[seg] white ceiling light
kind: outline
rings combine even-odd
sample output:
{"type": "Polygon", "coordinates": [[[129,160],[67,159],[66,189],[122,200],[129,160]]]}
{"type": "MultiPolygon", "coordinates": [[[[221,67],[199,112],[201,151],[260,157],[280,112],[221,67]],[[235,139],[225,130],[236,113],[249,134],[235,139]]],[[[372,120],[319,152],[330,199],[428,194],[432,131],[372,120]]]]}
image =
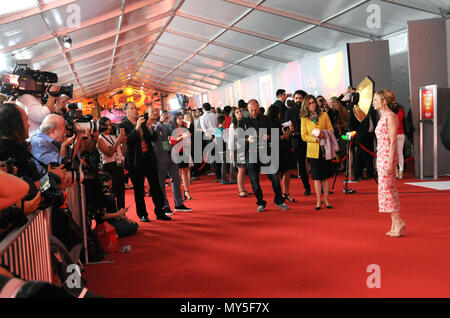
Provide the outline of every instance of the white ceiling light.
{"type": "Polygon", "coordinates": [[[64,35],[62,38],[63,44],[66,49],[67,47],[67,49],[72,47],[72,40],[69,35],[64,35]]]}

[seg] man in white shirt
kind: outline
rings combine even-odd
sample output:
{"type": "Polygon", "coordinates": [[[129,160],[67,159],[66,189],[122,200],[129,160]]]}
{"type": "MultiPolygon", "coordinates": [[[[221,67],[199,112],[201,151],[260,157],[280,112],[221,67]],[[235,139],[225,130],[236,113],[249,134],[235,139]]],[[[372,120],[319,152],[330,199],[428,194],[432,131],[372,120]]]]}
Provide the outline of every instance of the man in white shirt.
{"type": "Polygon", "coordinates": [[[213,113],[211,110],[212,106],[208,103],[204,103],[203,105],[203,109],[205,112],[200,118],[200,124],[203,131],[208,138],[212,140],[214,137],[215,130],[218,126],[217,119],[217,114],[213,113]]]}
{"type": "MultiPolygon", "coordinates": [[[[204,103],[202,106],[204,113],[200,118],[200,125],[204,133],[209,140],[207,142],[209,143],[213,141],[216,128],[218,127],[217,115],[211,111],[212,106],[208,103],[204,103]]],[[[221,182],[221,163],[215,160],[214,163],[216,178],[215,182],[221,182]]],[[[211,158],[213,158],[215,154],[213,149],[210,154],[211,158]]]]}
{"type": "Polygon", "coordinates": [[[24,109],[28,117],[28,122],[30,126],[29,130],[29,134],[30,138],[40,126],[46,116],[55,112],[56,106],[61,107],[61,105],[56,105],[57,98],[52,96],[49,92],[55,93],[59,91],[59,86],[52,85],[48,90],[47,88],[48,99],[47,103],[43,105],[41,101],[36,97],[32,95],[28,94],[23,94],[17,99],[16,104],[23,109],[24,109]]]}

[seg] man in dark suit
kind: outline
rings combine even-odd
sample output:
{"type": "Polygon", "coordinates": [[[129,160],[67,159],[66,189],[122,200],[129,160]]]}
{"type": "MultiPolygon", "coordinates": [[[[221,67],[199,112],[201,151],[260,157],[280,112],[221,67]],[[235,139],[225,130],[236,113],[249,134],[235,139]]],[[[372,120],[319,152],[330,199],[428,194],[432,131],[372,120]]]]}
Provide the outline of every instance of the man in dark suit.
{"type": "Polygon", "coordinates": [[[285,104],[287,97],[286,91],[283,89],[278,89],[276,92],[276,94],[277,100],[272,104],[278,107],[281,112],[281,110],[284,106],[285,108],[285,104]]]}
{"type": "Polygon", "coordinates": [[[301,135],[301,130],[300,113],[302,106],[303,99],[307,95],[305,91],[297,90],[294,94],[294,100],[295,106],[293,106],[291,112],[286,112],[286,117],[290,115],[289,120],[291,120],[294,126],[294,130],[293,135],[291,139],[292,147],[294,149],[295,159],[298,164],[298,168],[305,192],[304,195],[311,195],[311,186],[309,182],[308,172],[306,170],[306,142],[303,141],[301,135]]]}
{"type": "Polygon", "coordinates": [[[133,184],[136,207],[136,211],[142,222],[150,222],[148,218],[148,214],[146,210],[144,186],[144,178],[147,177],[152,195],[152,199],[155,207],[154,211],[158,220],[171,220],[171,218],[165,215],[163,208],[165,203],[163,194],[159,182],[157,167],[157,160],[152,147],[152,141],[156,141],[156,136],[152,128],[148,129],[145,123],[147,119],[138,116],[138,110],[133,102],[127,102],[124,107],[127,117],[123,119],[119,125],[119,129],[124,127],[127,137],[127,141],[125,159],[125,167],[129,172],[130,177],[133,184]]]}
{"type": "MultiPolygon", "coordinates": [[[[249,118],[245,118],[239,122],[238,128],[242,128],[237,131],[238,143],[245,141],[246,146],[245,151],[246,164],[249,177],[253,191],[257,199],[257,212],[263,212],[267,203],[267,202],[263,200],[263,194],[259,180],[259,175],[261,163],[258,159],[257,162],[251,162],[250,152],[261,147],[268,147],[270,139],[270,130],[271,126],[268,118],[259,113],[259,103],[253,99],[248,102],[249,118]],[[256,135],[251,133],[246,129],[254,128],[256,131],[256,135]],[[261,133],[260,129],[265,129],[267,129],[266,134],[262,136],[259,134],[261,133]],[[249,145],[257,142],[256,147],[249,145]]],[[[288,206],[284,203],[285,199],[282,195],[281,187],[277,173],[266,174],[272,183],[272,187],[275,195],[274,202],[280,209],[287,210],[288,206]]]]}
{"type": "Polygon", "coordinates": [[[301,127],[300,114],[301,106],[304,96],[306,96],[306,93],[300,90],[299,90],[294,93],[294,100],[290,101],[288,100],[281,110],[280,119],[282,123],[284,122],[291,121],[295,130],[291,134],[290,140],[292,149],[294,149],[294,152],[296,163],[298,163],[300,176],[305,190],[304,195],[311,195],[311,189],[308,176],[306,168],[306,143],[301,138],[301,127]]]}

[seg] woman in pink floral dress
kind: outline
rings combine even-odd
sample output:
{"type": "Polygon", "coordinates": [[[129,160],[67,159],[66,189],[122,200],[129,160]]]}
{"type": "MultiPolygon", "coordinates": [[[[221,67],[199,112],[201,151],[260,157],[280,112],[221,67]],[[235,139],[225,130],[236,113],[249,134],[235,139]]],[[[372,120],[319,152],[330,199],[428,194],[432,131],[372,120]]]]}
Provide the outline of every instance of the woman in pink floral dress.
{"type": "Polygon", "coordinates": [[[397,117],[390,107],[392,95],[388,90],[382,90],[375,93],[373,104],[375,109],[379,111],[381,116],[379,120],[375,131],[377,139],[377,159],[378,181],[378,193],[379,213],[391,213],[392,224],[391,228],[385,235],[392,237],[398,237],[405,236],[405,229],[406,223],[401,219],[400,214],[401,209],[400,204],[396,181],[396,170],[398,158],[397,153],[397,139],[398,121],[397,117]]]}

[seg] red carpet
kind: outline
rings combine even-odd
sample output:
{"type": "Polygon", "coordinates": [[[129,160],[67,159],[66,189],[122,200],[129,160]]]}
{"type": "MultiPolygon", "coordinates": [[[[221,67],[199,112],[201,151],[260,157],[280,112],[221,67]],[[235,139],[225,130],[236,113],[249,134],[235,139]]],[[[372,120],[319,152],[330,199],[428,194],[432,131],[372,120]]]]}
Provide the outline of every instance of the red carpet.
{"type": "MultiPolygon", "coordinates": [[[[450,211],[449,206],[450,190],[440,191],[403,184],[414,180],[410,178],[399,181],[402,217],[407,223],[405,238],[387,238],[384,233],[390,228],[390,215],[377,213],[377,186],[373,179],[348,185],[358,193],[347,195],[343,194],[342,176],[338,180],[329,201],[335,209],[314,211],[316,195],[304,196],[300,179],[291,179],[291,193],[299,202],[288,203],[290,210],[282,211],[273,204],[273,193],[266,177],[262,177],[263,190],[268,204],[265,213],[256,213],[255,197],[241,198],[237,197],[237,185],[223,185],[212,183],[213,176],[203,176],[191,186],[192,201],[187,201],[186,205],[193,208],[193,212],[185,213],[175,212],[172,222],[155,221],[151,198],[146,199],[151,223],[140,223],[137,235],[119,240],[120,246],[131,244],[132,252],[124,254],[115,253],[107,257],[115,263],[87,265],[85,276],[89,282],[87,286],[94,294],[109,297],[152,297],[175,298],[219,297],[292,298],[315,297],[450,297],[450,211]],[[371,273],[366,271],[369,264],[378,264],[381,269],[381,289],[369,289],[365,282],[371,273]]],[[[134,203],[132,190],[127,190],[127,204],[134,203]]],[[[132,208],[127,216],[138,219],[132,208]]],[[[247,190],[252,190],[247,178],[247,190]]],[[[173,202],[169,189],[169,203],[173,202]]]]}

